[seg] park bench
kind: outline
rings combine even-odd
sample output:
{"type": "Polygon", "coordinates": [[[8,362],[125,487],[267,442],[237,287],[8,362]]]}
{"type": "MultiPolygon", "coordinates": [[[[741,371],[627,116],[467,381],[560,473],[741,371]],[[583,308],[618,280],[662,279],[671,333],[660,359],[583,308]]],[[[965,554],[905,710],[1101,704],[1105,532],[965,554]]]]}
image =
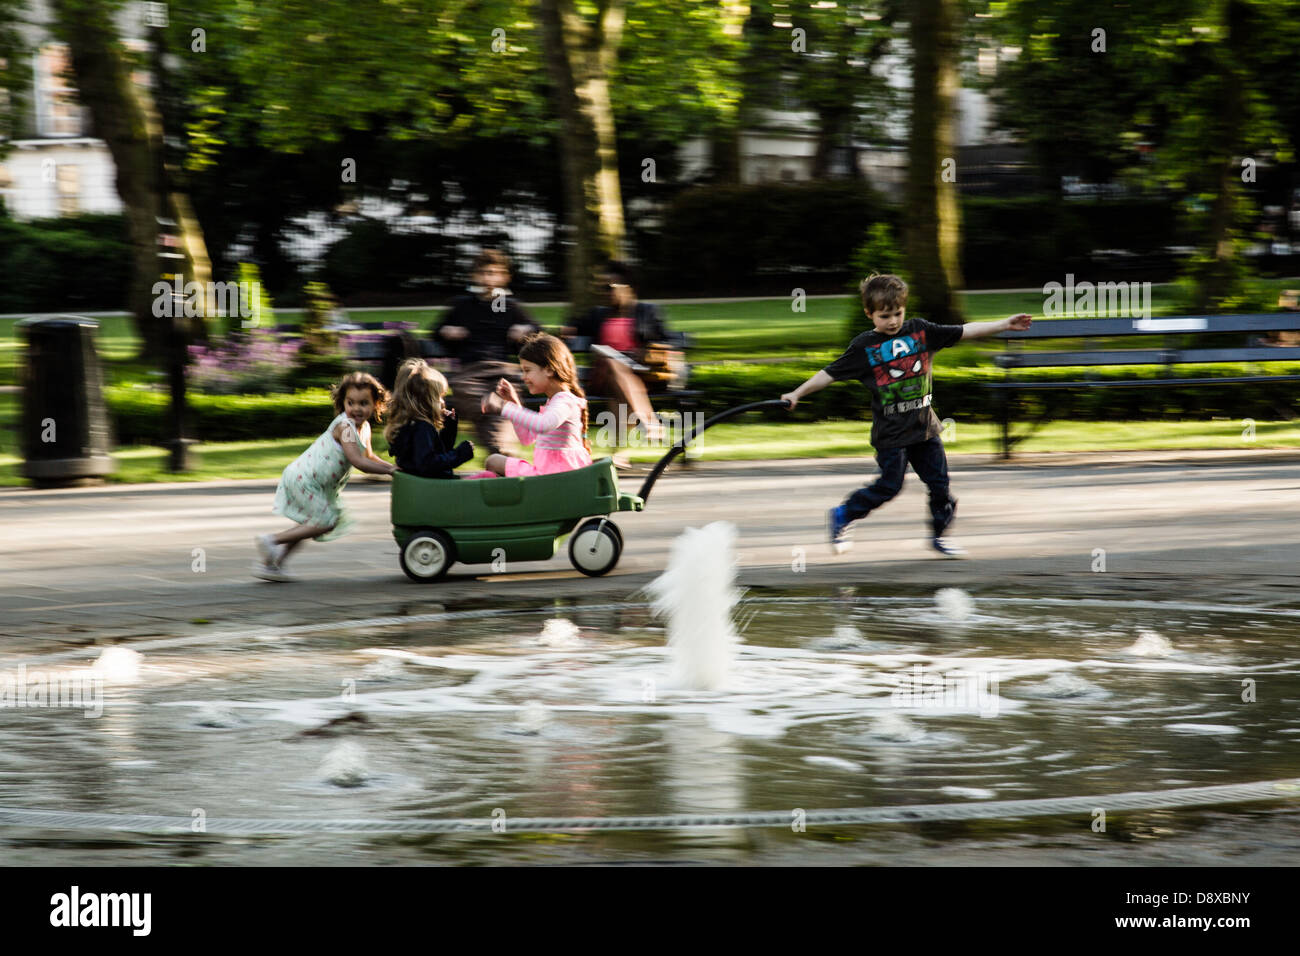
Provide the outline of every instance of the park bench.
{"type": "MultiPolygon", "coordinates": [[[[681,379],[669,385],[666,390],[649,392],[650,403],[659,412],[666,407],[681,416],[681,421],[672,428],[680,432],[681,428],[688,428],[690,424],[686,418],[697,410],[702,391],[689,388],[691,365],[687,363],[681,379]]],[[[591,366],[579,365],[578,370],[580,382],[588,393],[589,404],[604,404],[612,407],[611,397],[592,394],[587,386],[591,366]]],[[[665,337],[665,343],[684,353],[690,348],[690,338],[686,332],[668,330],[665,337]]],[[[591,341],[589,337],[574,336],[565,340],[575,354],[590,352],[591,341]]],[[[692,447],[681,459],[681,467],[689,466],[697,450],[692,447]]]]}
{"type": "MultiPolygon", "coordinates": [[[[1219,377],[1182,377],[1175,374],[1176,367],[1195,364],[1300,361],[1300,347],[1265,345],[1256,334],[1300,329],[1300,312],[1269,314],[1192,316],[1151,318],[1097,318],[1040,320],[1026,330],[1000,333],[1009,351],[993,356],[994,363],[1006,372],[1004,381],[984,383],[996,395],[1001,429],[1001,457],[1010,459],[1012,446],[1024,437],[1010,435],[1014,396],[1017,391],[1150,386],[1226,385],[1265,382],[1300,381],[1300,375],[1247,374],[1219,377]],[[1031,368],[1157,366],[1165,372],[1157,378],[1108,379],[1085,378],[1068,381],[1034,381],[1014,378],[1016,371],[1031,368]],[[1070,351],[1035,351],[1019,348],[1025,340],[1114,338],[1126,337],[1158,343],[1160,347],[1075,349],[1070,351]],[[1246,344],[1227,345],[1206,341],[1203,336],[1235,335],[1246,344]],[[1189,348],[1187,338],[1197,339],[1189,348]]],[[[1050,401],[1034,428],[1052,413],[1050,401]]]]}

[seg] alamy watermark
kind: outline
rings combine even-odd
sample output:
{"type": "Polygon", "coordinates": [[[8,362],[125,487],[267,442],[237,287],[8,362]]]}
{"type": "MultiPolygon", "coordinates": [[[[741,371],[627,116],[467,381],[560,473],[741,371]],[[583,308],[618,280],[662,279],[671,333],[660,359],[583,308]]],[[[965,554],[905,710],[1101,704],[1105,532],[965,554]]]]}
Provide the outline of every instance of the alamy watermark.
{"type": "Polygon", "coordinates": [[[103,712],[103,673],[93,668],[73,669],[58,671],[28,671],[25,665],[21,665],[14,671],[0,671],[0,708],[79,708],[85,710],[84,717],[100,717],[103,712]]]}
{"type": "Polygon", "coordinates": [[[688,447],[690,451],[698,452],[701,448],[702,434],[705,417],[703,412],[682,413],[674,412],[659,412],[655,414],[656,429],[632,423],[627,405],[619,405],[616,410],[603,411],[596,415],[594,423],[597,427],[595,442],[606,447],[671,447],[685,438],[695,436],[688,447]]]}
{"type": "Polygon", "coordinates": [[[970,713],[985,717],[997,716],[998,710],[998,679],[996,674],[984,671],[968,672],[955,671],[947,674],[927,670],[918,662],[909,672],[893,674],[895,686],[892,696],[893,706],[904,709],[931,709],[949,712],[970,713]]]}
{"type": "Polygon", "coordinates": [[[174,274],[171,282],[157,281],[151,289],[154,296],[152,311],[153,317],[161,317],[236,316],[247,321],[260,313],[261,283],[257,281],[225,282],[183,282],[183,274],[174,274]]]}
{"type": "Polygon", "coordinates": [[[1118,317],[1151,318],[1151,282],[1082,282],[1075,284],[1073,273],[1067,273],[1065,284],[1050,281],[1043,286],[1044,303],[1043,315],[1050,318],[1087,317],[1118,317]]]}

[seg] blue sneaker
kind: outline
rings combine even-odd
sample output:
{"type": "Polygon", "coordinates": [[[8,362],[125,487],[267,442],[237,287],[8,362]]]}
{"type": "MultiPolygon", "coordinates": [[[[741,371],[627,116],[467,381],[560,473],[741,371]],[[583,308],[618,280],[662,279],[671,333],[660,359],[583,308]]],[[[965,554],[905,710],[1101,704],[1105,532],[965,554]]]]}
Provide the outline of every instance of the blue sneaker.
{"type": "Polygon", "coordinates": [[[947,558],[962,558],[967,557],[968,552],[951,539],[942,537],[935,537],[931,539],[931,545],[936,552],[947,558]]]}
{"type": "Polygon", "coordinates": [[[843,505],[829,509],[828,516],[828,535],[831,546],[834,553],[842,553],[852,547],[852,542],[848,537],[848,526],[850,522],[845,516],[845,510],[843,505]]]}

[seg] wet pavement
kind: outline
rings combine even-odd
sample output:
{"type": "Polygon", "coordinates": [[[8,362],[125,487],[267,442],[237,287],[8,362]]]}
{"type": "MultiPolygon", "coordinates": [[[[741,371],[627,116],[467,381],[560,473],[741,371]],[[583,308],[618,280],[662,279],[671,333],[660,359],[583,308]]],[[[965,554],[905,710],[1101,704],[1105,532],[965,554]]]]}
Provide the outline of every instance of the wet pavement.
{"type": "MultiPolygon", "coordinates": [[[[656,486],[646,512],[616,516],[627,545],[617,569],[601,579],[578,575],[562,550],[552,561],[511,564],[495,574],[490,567],[457,565],[437,584],[415,584],[402,575],[388,520],[388,485],[356,478],[344,494],[358,521],[355,533],[334,542],[304,546],[288,567],[298,580],[277,585],[252,579],[253,535],[286,526],[270,513],[274,482],[250,481],[0,492],[0,648],[8,653],[66,648],[103,641],[189,634],[215,628],[302,624],[513,603],[582,602],[629,599],[663,568],[671,540],[685,528],[724,518],[739,526],[739,584],[752,590],[853,586],[862,594],[920,594],[951,585],[979,594],[1208,601],[1266,607],[1300,607],[1300,454],[1293,452],[1029,456],[1007,464],[982,456],[952,456],[952,482],[961,506],[952,534],[971,552],[965,561],[942,560],[927,549],[925,488],[911,473],[899,497],[854,527],[854,550],[833,556],[825,540],[825,510],[875,473],[871,459],[707,463],[667,473],[656,486]]],[[[637,490],[641,474],[622,479],[622,490],[637,490]]]]}

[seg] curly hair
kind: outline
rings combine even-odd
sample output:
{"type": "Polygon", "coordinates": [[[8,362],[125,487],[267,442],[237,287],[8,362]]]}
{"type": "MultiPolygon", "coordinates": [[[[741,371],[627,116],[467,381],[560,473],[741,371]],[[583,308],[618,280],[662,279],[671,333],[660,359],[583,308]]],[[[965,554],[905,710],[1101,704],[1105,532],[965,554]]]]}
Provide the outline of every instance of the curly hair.
{"type": "Polygon", "coordinates": [[[370,389],[374,403],[374,416],[376,421],[382,421],[389,397],[387,390],[374,376],[368,373],[354,371],[345,375],[331,390],[333,404],[336,414],[343,413],[347,392],[352,389],[370,389]]]}

